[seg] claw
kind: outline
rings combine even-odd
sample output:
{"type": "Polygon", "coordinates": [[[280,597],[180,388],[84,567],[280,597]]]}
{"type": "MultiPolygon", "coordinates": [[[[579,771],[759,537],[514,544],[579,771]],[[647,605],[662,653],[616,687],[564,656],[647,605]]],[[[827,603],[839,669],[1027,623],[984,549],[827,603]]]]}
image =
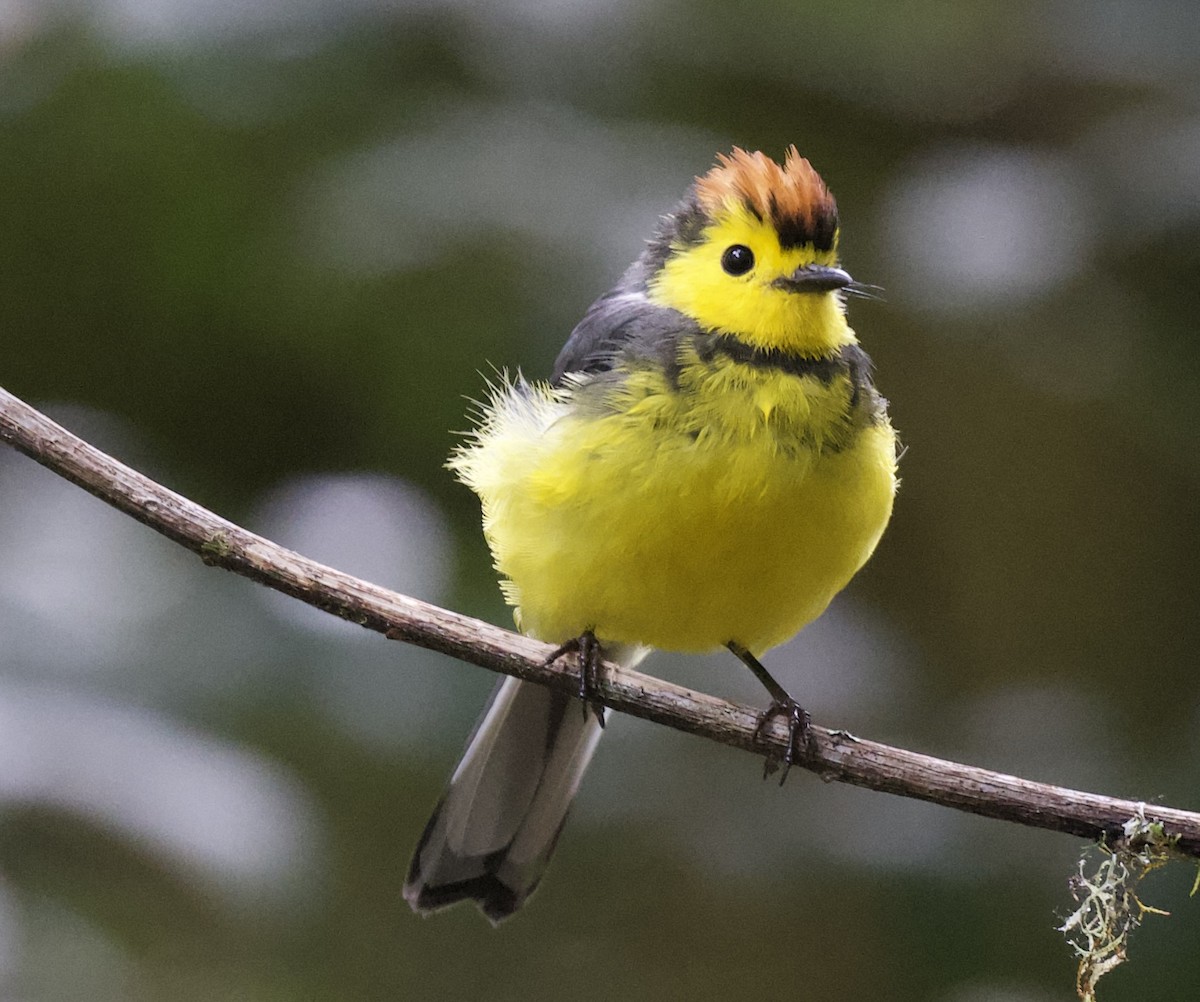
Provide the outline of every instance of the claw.
{"type": "Polygon", "coordinates": [[[597,697],[599,682],[600,668],[603,658],[602,649],[593,632],[589,630],[579,636],[562,644],[547,656],[544,663],[549,665],[563,655],[573,653],[578,654],[579,674],[578,695],[582,703],[585,720],[589,712],[594,713],[601,727],[605,725],[605,708],[597,697]]]}
{"type": "Polygon", "coordinates": [[[767,725],[777,716],[786,716],[788,725],[788,737],[787,746],[781,760],[769,755],[765,760],[763,776],[764,780],[777,769],[781,761],[784,768],[778,785],[782,786],[793,763],[806,752],[811,740],[811,718],[809,712],[791,697],[773,700],[769,707],[760,714],[754,733],[756,740],[761,739],[767,725]]]}
{"type": "MultiPolygon", "coordinates": [[[[750,669],[772,696],[772,703],[759,717],[754,733],[755,740],[760,740],[767,724],[776,716],[785,715],[788,721],[788,741],[786,751],[782,757],[783,771],[780,782],[782,786],[794,761],[806,753],[812,742],[810,715],[770,674],[752,653],[742,644],[736,641],[729,641],[725,646],[750,669]],[[804,750],[798,750],[797,738],[803,741],[804,750]]],[[[769,754],[764,763],[764,780],[778,768],[779,762],[769,754]]]]}

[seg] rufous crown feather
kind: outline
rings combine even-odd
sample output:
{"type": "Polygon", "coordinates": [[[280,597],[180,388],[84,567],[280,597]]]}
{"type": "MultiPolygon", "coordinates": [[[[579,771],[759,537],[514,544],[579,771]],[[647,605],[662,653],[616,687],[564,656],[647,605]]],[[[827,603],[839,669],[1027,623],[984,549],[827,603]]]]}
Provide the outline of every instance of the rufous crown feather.
{"type": "Polygon", "coordinates": [[[763,153],[734,148],[729,155],[719,154],[717,165],[695,181],[694,191],[701,208],[711,218],[728,208],[730,203],[739,203],[759,220],[772,222],[784,249],[810,244],[821,250],[833,249],[837,231],[837,211],[836,202],[818,173],[793,145],[789,147],[782,166],[763,153]]]}

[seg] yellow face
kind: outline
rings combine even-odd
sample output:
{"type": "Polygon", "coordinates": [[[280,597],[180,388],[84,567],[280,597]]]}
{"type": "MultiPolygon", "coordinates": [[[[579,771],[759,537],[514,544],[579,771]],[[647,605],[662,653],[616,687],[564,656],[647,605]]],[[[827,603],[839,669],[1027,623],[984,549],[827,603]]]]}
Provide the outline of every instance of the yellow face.
{"type": "Polygon", "coordinates": [[[705,328],[734,336],[753,346],[811,355],[826,354],[854,340],[846,323],[841,299],[835,292],[791,291],[772,284],[806,265],[835,266],[837,259],[836,238],[832,249],[820,252],[810,244],[784,250],[770,221],[760,221],[742,205],[734,202],[703,231],[700,243],[678,247],[649,285],[649,296],[655,303],[679,310],[705,328]]]}

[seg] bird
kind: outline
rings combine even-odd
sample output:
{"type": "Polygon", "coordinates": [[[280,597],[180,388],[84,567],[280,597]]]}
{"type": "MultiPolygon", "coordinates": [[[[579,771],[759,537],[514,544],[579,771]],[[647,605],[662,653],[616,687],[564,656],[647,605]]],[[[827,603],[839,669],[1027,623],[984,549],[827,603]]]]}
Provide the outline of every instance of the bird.
{"type": "Polygon", "coordinates": [[[578,656],[582,713],[575,694],[508,677],[498,686],[419,841],[404,883],[404,899],[422,915],[468,899],[495,925],[519,910],[543,876],[606,719],[596,697],[601,659],[632,667],[653,649],[698,653],[727,649],[755,674],[772,698],[758,725],[783,716],[789,729],[783,776],[808,739],[809,714],[764,668],[759,657],[815,620],[871,556],[891,516],[897,484],[897,440],[868,358],[846,318],[846,296],[860,288],[840,263],[837,202],[814,167],[791,145],[781,161],[736,147],[694,181],[611,291],[596,300],[566,340],[547,383],[501,374],[474,427],[446,464],[481,499],[483,531],[519,631],[557,646],[552,657],[578,656]]]}

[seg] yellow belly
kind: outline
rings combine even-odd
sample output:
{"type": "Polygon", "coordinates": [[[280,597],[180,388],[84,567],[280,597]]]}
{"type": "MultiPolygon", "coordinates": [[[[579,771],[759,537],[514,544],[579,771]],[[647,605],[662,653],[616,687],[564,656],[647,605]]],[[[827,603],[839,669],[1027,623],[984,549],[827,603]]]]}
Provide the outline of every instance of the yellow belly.
{"type": "Polygon", "coordinates": [[[889,520],[895,484],[895,436],[886,421],[865,427],[840,450],[785,449],[770,435],[679,434],[679,430],[621,415],[580,415],[565,409],[554,415],[521,405],[495,417],[476,444],[455,461],[461,475],[483,498],[486,534],[522,631],[551,642],[562,642],[590,629],[603,641],[693,652],[711,650],[735,640],[757,654],[786,640],[819,615],[869,557],[889,520]]]}

